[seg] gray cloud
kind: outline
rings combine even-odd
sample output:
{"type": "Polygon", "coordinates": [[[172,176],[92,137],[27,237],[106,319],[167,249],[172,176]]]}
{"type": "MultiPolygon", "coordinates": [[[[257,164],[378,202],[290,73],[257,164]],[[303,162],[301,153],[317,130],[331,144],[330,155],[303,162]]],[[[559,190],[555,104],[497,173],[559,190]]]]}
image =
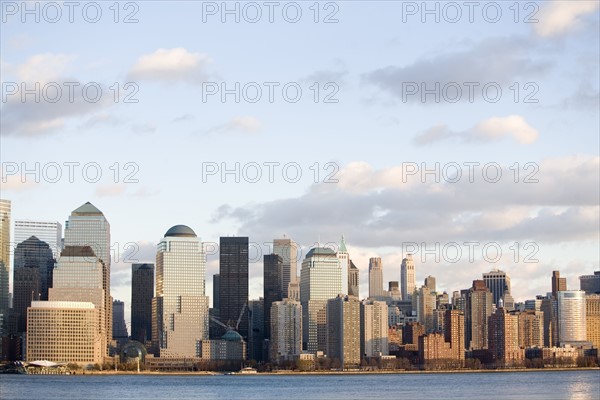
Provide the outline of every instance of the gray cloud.
{"type": "MultiPolygon", "coordinates": [[[[456,82],[460,87],[466,82],[474,82],[480,85],[474,92],[476,97],[481,95],[481,85],[492,81],[502,86],[512,83],[517,77],[538,77],[546,72],[551,68],[552,64],[542,59],[531,57],[531,49],[535,42],[525,37],[505,37],[489,38],[457,51],[443,53],[420,59],[412,64],[401,66],[392,65],[369,72],[362,75],[362,81],[402,100],[407,90],[406,83],[415,82],[419,87],[423,83],[427,89],[434,88],[438,82],[442,87],[446,84],[456,82]]],[[[468,89],[465,85],[460,101],[469,101],[468,89]]],[[[406,101],[421,101],[420,95],[406,96],[406,101]]]]}

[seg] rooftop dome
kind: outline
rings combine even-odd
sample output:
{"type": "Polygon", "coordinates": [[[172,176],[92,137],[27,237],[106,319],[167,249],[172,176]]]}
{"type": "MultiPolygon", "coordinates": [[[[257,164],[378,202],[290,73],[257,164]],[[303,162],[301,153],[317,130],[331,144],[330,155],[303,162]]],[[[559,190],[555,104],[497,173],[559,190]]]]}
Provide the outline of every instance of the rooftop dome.
{"type": "Polygon", "coordinates": [[[164,237],[168,237],[198,237],[197,236],[193,230],[189,227],[185,225],[176,225],[172,227],[165,233],[164,237]]]}
{"type": "Polygon", "coordinates": [[[234,330],[228,330],[221,338],[221,340],[232,341],[242,341],[243,339],[241,335],[237,332],[234,330]]]}

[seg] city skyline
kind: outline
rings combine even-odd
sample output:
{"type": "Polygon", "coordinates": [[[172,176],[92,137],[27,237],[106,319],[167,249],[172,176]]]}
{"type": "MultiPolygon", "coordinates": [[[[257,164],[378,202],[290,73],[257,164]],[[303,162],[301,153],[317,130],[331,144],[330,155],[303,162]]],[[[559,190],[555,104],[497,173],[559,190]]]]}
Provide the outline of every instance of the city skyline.
{"type": "MultiPolygon", "coordinates": [[[[407,252],[402,243],[415,243],[416,282],[428,275],[437,276],[439,289],[458,289],[495,265],[511,275],[512,294],[517,302],[545,291],[547,271],[560,270],[576,286],[576,277],[597,269],[600,208],[599,122],[598,1],[535,1],[537,11],[500,1],[501,19],[492,23],[479,6],[470,19],[470,9],[459,1],[460,21],[452,21],[453,6],[437,3],[439,15],[424,13],[420,2],[393,2],[340,1],[317,5],[300,1],[301,21],[289,22],[279,6],[269,22],[269,10],[261,3],[261,21],[248,21],[248,15],[223,14],[219,2],[215,14],[203,8],[212,2],[139,2],[137,11],[120,7],[118,13],[102,2],[102,20],[91,24],[78,9],[70,22],[66,5],[56,3],[62,13],[60,22],[48,21],[53,16],[24,14],[20,2],[7,2],[0,40],[3,98],[1,123],[2,197],[12,200],[12,220],[59,221],[63,226],[71,206],[89,201],[101,208],[113,225],[112,295],[116,298],[129,299],[130,262],[153,262],[155,249],[165,229],[182,223],[201,233],[204,241],[218,243],[220,237],[247,236],[260,247],[276,238],[294,238],[305,254],[317,242],[336,242],[345,234],[348,253],[360,271],[360,297],[368,294],[368,259],[382,257],[384,282],[400,280],[398,269],[407,252]],[[438,244],[446,256],[421,262],[422,253],[438,244]],[[483,259],[483,245],[493,260],[497,243],[502,249],[502,258],[493,264],[483,259]],[[32,90],[39,83],[39,103],[20,89],[32,90]],[[68,82],[76,82],[74,101],[68,99],[68,82]],[[480,242],[470,262],[468,242],[480,242]],[[463,255],[453,264],[454,244],[458,244],[463,255]],[[90,97],[99,85],[103,97],[95,103],[90,97]],[[296,87],[303,91],[300,101],[292,102],[296,87]],[[53,104],[57,84],[64,96],[53,104]],[[134,253],[137,261],[123,259],[134,253]],[[257,90],[262,98],[253,102],[257,90]]],[[[262,293],[262,257],[249,264],[248,292],[254,300],[262,293]]],[[[218,255],[207,249],[207,274],[218,272],[218,255]]]]}
{"type": "MultiPolygon", "coordinates": [[[[312,249],[323,245],[337,253],[342,245],[334,241],[324,242],[317,241],[309,245],[312,247],[306,247],[299,243],[295,242],[293,238],[291,239],[273,239],[271,245],[264,246],[267,243],[257,243],[250,240],[250,249],[254,249],[256,255],[254,257],[262,260],[259,262],[249,262],[249,273],[251,278],[251,273],[254,266],[254,271],[256,274],[256,269],[260,267],[262,274],[262,268],[263,262],[261,257],[259,251],[264,251],[269,252],[274,250],[273,244],[282,241],[293,243],[293,245],[296,250],[296,261],[301,263],[304,258],[304,255],[312,249]]],[[[479,276],[475,275],[467,278],[466,283],[459,284],[451,287],[443,284],[446,276],[442,275],[438,276],[438,278],[442,284],[438,289],[439,292],[446,292],[450,294],[456,290],[461,290],[469,286],[469,282],[475,279],[485,279],[486,274],[488,275],[496,273],[508,273],[502,270],[503,267],[496,264],[480,263],[477,268],[484,268],[480,271],[479,276]]],[[[375,258],[383,258],[378,256],[376,257],[369,257],[366,264],[360,268],[360,277],[359,277],[361,284],[360,298],[368,298],[369,290],[369,271],[370,259],[375,258]]],[[[130,287],[123,288],[123,282],[116,282],[123,290],[119,291],[119,295],[114,298],[123,298],[127,305],[125,308],[126,320],[129,325],[131,323],[130,306],[131,292],[130,287]]],[[[387,283],[402,277],[402,264],[401,264],[395,268],[394,267],[382,268],[382,271],[385,273],[384,278],[384,286],[387,286],[387,283]],[[387,281],[387,277],[392,278],[387,281]]],[[[409,272],[409,278],[412,277],[416,282],[427,279],[428,277],[432,278],[429,270],[422,271],[418,264],[414,266],[414,272],[411,276],[409,272]],[[420,278],[422,275],[423,279],[420,278]]],[[[140,259],[135,258],[137,252],[141,249],[132,245],[136,244],[132,242],[127,242],[126,254],[128,252],[132,253],[131,260],[137,262],[127,263],[126,264],[130,269],[132,264],[143,263],[140,259]]],[[[551,288],[546,292],[538,292],[534,293],[530,290],[527,292],[533,295],[518,293],[515,301],[523,302],[528,299],[532,299],[536,296],[552,292],[551,288]]],[[[214,251],[216,259],[216,270],[218,273],[219,267],[218,258],[219,246],[216,241],[202,241],[203,245],[214,251]]],[[[257,299],[263,295],[263,285],[258,286],[255,282],[254,288],[256,289],[249,295],[249,299],[257,299]]],[[[580,275],[570,276],[570,281],[572,283],[569,287],[579,287],[579,276],[584,276],[589,274],[589,270],[580,275]]],[[[120,244],[111,243],[106,251],[112,252],[112,254],[119,254],[119,249],[116,247],[120,244]]],[[[147,263],[152,263],[155,261],[156,249],[154,247],[151,257],[147,263]]],[[[92,204],[88,202],[81,206],[93,207],[93,212],[101,212],[92,204]]],[[[440,254],[431,253],[425,256],[431,259],[440,255],[440,254]]],[[[356,259],[352,251],[346,250],[350,259],[356,259]]],[[[13,287],[13,274],[11,270],[10,276],[11,289],[13,287]]],[[[509,286],[512,278],[514,281],[514,279],[513,271],[508,279],[509,286]]],[[[11,269],[14,270],[14,261],[11,256],[11,269]]],[[[210,303],[208,304],[213,304],[213,296],[208,296],[210,303]]],[[[206,284],[212,287],[212,279],[209,279],[206,284]]],[[[410,260],[410,254],[406,254],[403,258],[403,262],[408,256],[410,260]]],[[[415,244],[412,242],[406,242],[409,247],[415,244]]],[[[429,260],[429,264],[425,263],[419,265],[433,265],[429,260]]],[[[413,287],[417,288],[421,285],[415,283],[413,287]]],[[[300,281],[300,274],[298,274],[296,278],[300,281]]],[[[125,279],[130,282],[131,276],[125,279]]],[[[69,225],[67,219],[65,227],[69,225]]],[[[341,243],[346,246],[345,240],[341,243]]],[[[253,255],[249,252],[249,258],[253,255]]],[[[111,281],[115,280],[111,275],[111,281]]],[[[262,275],[258,278],[262,281],[262,275]]],[[[212,293],[211,289],[206,293],[212,293]]],[[[414,259],[412,265],[416,264],[414,259]]],[[[563,276],[561,279],[568,279],[563,276]]],[[[126,257],[128,256],[121,255],[121,257],[126,257]]],[[[11,220],[15,220],[13,216],[11,220]]],[[[11,250],[11,254],[15,253],[11,250]]],[[[397,253],[398,257],[401,253],[397,253]]],[[[592,270],[598,267],[593,267],[592,270]]],[[[14,292],[11,290],[11,295],[14,292]]],[[[13,242],[16,246],[17,244],[13,242]]],[[[438,263],[433,263],[434,265],[438,263]]],[[[470,265],[470,263],[465,264],[470,265]]]]}

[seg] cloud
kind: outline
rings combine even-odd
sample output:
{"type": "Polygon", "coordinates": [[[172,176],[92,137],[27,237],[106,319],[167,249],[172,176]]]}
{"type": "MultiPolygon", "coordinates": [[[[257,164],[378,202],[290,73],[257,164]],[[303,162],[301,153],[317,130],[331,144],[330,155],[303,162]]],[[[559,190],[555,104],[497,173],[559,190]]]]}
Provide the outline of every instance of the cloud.
{"type": "Polygon", "coordinates": [[[550,37],[562,35],[580,27],[585,23],[586,16],[595,12],[600,8],[600,4],[597,0],[593,1],[578,0],[576,1],[551,1],[547,2],[541,7],[538,18],[539,22],[535,24],[535,32],[541,37],[550,37]]]}
{"type": "Polygon", "coordinates": [[[171,82],[178,81],[191,81],[196,83],[204,81],[209,75],[207,68],[212,62],[211,58],[206,54],[190,52],[183,47],[168,49],[160,48],[153,53],[140,56],[135,64],[129,72],[130,79],[146,79],[150,80],[171,82]]]}
{"type": "Polygon", "coordinates": [[[31,82],[39,82],[42,84],[56,80],[65,75],[68,70],[69,65],[75,58],[75,56],[63,54],[44,53],[35,55],[26,60],[24,63],[19,65],[14,68],[9,68],[16,74],[20,81],[31,82]]]}
{"type": "MultiPolygon", "coordinates": [[[[213,215],[213,223],[228,219],[239,225],[239,232],[253,232],[253,241],[269,240],[273,232],[287,232],[300,243],[313,243],[318,235],[324,238],[337,238],[342,232],[364,247],[399,246],[405,242],[494,241],[532,241],[541,240],[553,243],[595,239],[598,235],[598,214],[600,195],[597,183],[600,179],[600,157],[581,156],[566,158],[547,159],[526,168],[522,165],[517,184],[514,180],[514,170],[507,166],[502,167],[500,181],[493,183],[484,173],[483,165],[475,166],[471,183],[467,166],[461,169],[461,178],[454,184],[443,179],[438,183],[432,175],[424,179],[423,175],[401,176],[402,165],[376,171],[366,163],[357,163],[344,167],[338,175],[341,181],[337,184],[315,184],[302,196],[248,205],[220,207],[213,215]],[[359,171],[358,178],[345,182],[346,177],[352,177],[354,171],[359,171]],[[368,185],[369,177],[377,183],[368,185]]],[[[418,168],[434,169],[433,163],[418,168]]]]}
{"type": "Polygon", "coordinates": [[[215,126],[209,129],[207,133],[216,133],[237,132],[248,133],[252,134],[258,132],[262,127],[262,123],[256,117],[250,116],[242,116],[238,117],[235,117],[228,122],[227,123],[215,126]]]}
{"type": "Polygon", "coordinates": [[[17,173],[13,175],[9,174],[8,166],[9,162],[3,161],[2,172],[2,179],[0,184],[2,188],[2,191],[20,192],[32,189],[40,186],[32,179],[27,179],[23,183],[20,172],[18,172],[19,166],[15,166],[17,169],[17,173]]]}
{"type": "Polygon", "coordinates": [[[465,142],[489,142],[499,140],[509,136],[521,144],[531,144],[535,142],[539,136],[539,132],[528,124],[522,116],[516,115],[511,115],[506,117],[492,117],[480,122],[473,127],[465,131],[458,132],[452,131],[445,125],[437,125],[422,132],[416,136],[414,140],[415,144],[422,146],[449,139],[457,138],[465,142]]]}
{"type": "MultiPolygon", "coordinates": [[[[429,90],[439,85],[441,93],[445,85],[455,83],[459,86],[462,92],[460,96],[453,91],[448,91],[448,96],[454,101],[472,101],[469,86],[464,84],[474,85],[473,94],[473,99],[480,97],[482,92],[481,87],[488,83],[495,83],[501,86],[510,85],[517,77],[538,78],[550,68],[552,64],[541,57],[531,57],[531,48],[534,44],[531,40],[521,37],[512,37],[488,38],[472,45],[465,46],[461,44],[451,52],[441,52],[429,57],[422,58],[411,64],[400,66],[393,65],[371,71],[362,75],[362,82],[377,87],[382,91],[392,95],[404,102],[421,102],[426,103],[422,98],[423,88],[429,90]],[[412,83],[420,90],[414,95],[410,95],[412,83]]],[[[425,100],[430,103],[435,103],[431,94],[425,100]]]]}
{"type": "Polygon", "coordinates": [[[2,116],[0,123],[1,136],[34,136],[52,133],[65,128],[69,119],[92,115],[105,109],[111,105],[110,89],[104,85],[93,82],[82,83],[75,78],[65,75],[74,56],[59,54],[44,53],[32,56],[20,65],[6,67],[6,72],[15,75],[18,81],[3,81],[3,87],[10,88],[11,94],[6,94],[6,100],[3,99],[2,116]],[[23,95],[23,89],[36,93],[23,95]]]}

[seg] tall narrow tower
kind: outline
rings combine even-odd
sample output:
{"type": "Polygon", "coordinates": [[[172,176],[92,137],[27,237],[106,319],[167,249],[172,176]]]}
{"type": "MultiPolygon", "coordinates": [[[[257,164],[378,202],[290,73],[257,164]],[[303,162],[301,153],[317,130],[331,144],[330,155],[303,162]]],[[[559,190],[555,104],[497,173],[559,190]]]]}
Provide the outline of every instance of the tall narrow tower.
{"type": "Polygon", "coordinates": [[[219,264],[220,287],[219,316],[222,322],[234,328],[236,327],[238,319],[240,320],[238,332],[247,342],[248,338],[248,278],[249,256],[249,242],[248,237],[220,237],[220,266],[219,264]]]}
{"type": "Polygon", "coordinates": [[[153,341],[161,357],[200,357],[198,344],[201,340],[208,339],[208,299],[205,295],[205,268],[206,258],[202,243],[193,230],[186,225],[176,225],[169,229],[157,246],[156,263],[156,296],[153,300],[152,308],[153,312],[153,341]]]}
{"type": "Polygon", "coordinates": [[[412,299],[412,295],[415,289],[415,268],[413,260],[412,254],[407,254],[406,258],[402,259],[401,270],[401,292],[403,301],[407,301],[412,299]]]}
{"type": "Polygon", "coordinates": [[[383,277],[382,262],[380,257],[374,257],[369,259],[369,298],[380,297],[384,295],[383,290],[383,277]]]}
{"type": "Polygon", "coordinates": [[[10,234],[11,208],[11,204],[10,200],[0,199],[0,315],[3,315],[6,319],[9,307],[9,288],[10,254],[11,241],[10,234]]]}
{"type": "Polygon", "coordinates": [[[347,295],[349,291],[348,286],[349,275],[350,263],[349,255],[347,251],[345,240],[344,236],[342,234],[341,242],[337,254],[337,258],[339,259],[342,272],[341,280],[342,279],[341,285],[342,285],[341,293],[347,295]]]}

